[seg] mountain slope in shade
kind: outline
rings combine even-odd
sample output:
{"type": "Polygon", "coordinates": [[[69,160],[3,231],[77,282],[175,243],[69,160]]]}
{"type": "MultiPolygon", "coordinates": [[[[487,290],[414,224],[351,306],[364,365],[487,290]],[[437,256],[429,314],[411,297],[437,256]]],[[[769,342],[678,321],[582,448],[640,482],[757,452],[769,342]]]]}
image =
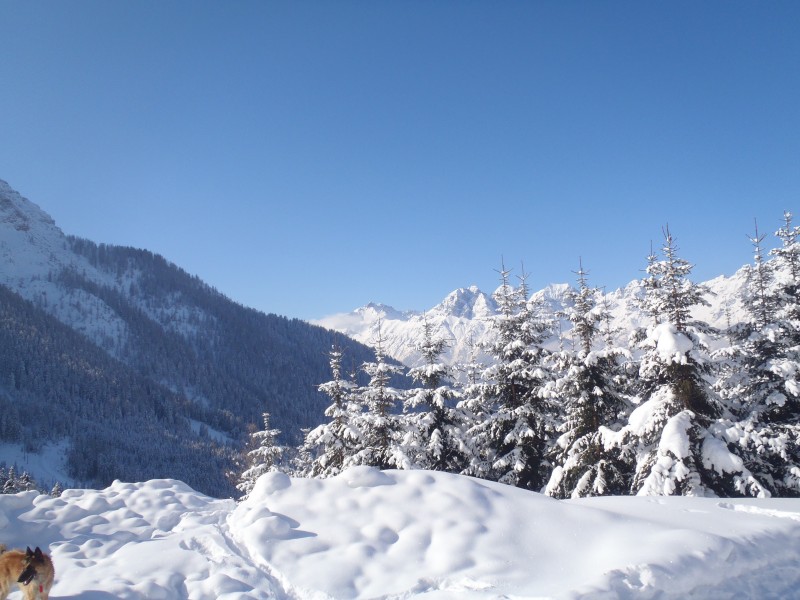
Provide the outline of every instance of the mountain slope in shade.
{"type": "Polygon", "coordinates": [[[0,442],[29,443],[28,453],[48,444],[62,444],[67,450],[69,476],[86,485],[105,485],[115,478],[133,480],[155,477],[179,478],[212,495],[231,494],[220,471],[232,467],[230,443],[238,449],[251,425],[262,425],[262,412],[271,412],[271,423],[283,432],[282,442],[297,444],[302,429],[322,422],[328,399],[316,388],[330,377],[327,353],[338,344],[356,364],[374,359],[374,352],[344,335],[297,320],[244,308],[160,256],[144,250],[101,244],[66,236],[45,212],[0,180],[0,312],[9,316],[0,329],[7,349],[18,348],[15,352],[0,352],[0,405],[13,407],[30,406],[29,410],[11,410],[0,422],[0,442]],[[47,427],[32,417],[33,406],[37,414],[59,426],[47,427]],[[213,479],[196,474],[202,467],[218,470],[213,479]],[[164,451],[153,458],[147,453],[161,444],[164,451]]]}

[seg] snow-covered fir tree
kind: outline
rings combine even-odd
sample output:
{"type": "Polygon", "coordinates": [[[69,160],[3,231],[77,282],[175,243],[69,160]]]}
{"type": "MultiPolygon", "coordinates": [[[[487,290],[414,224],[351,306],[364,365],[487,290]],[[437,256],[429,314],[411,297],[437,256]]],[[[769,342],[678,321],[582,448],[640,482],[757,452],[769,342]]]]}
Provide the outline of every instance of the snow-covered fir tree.
{"type": "Polygon", "coordinates": [[[627,426],[609,440],[622,450],[634,452],[637,458],[631,491],[642,495],[763,495],[763,488],[744,465],[740,457],[730,451],[725,440],[714,435],[715,426],[727,412],[708,383],[711,365],[705,338],[711,334],[709,326],[691,319],[691,308],[704,302],[705,289],[689,280],[692,265],[678,256],[675,241],[669,230],[665,228],[662,260],[648,259],[647,277],[644,281],[644,304],[653,317],[653,324],[640,339],[642,351],[637,384],[638,405],[631,414],[627,426]]]}
{"type": "Polygon", "coordinates": [[[420,387],[409,390],[404,402],[406,435],[403,442],[407,454],[417,468],[458,473],[462,471],[466,465],[462,439],[463,433],[462,427],[464,419],[457,405],[459,394],[450,385],[453,369],[439,360],[448,345],[445,339],[434,335],[433,325],[427,317],[423,320],[423,338],[417,348],[424,361],[422,365],[409,369],[408,374],[420,387]]]}
{"type": "Polygon", "coordinates": [[[772,494],[782,496],[800,496],[800,385],[797,380],[800,369],[800,325],[797,296],[800,272],[800,246],[797,242],[799,229],[792,226],[791,213],[786,213],[784,225],[776,232],[783,245],[772,251],[773,261],[764,261],[762,244],[765,237],[757,232],[751,240],[755,249],[754,263],[747,271],[747,282],[743,297],[749,318],[731,329],[732,346],[718,352],[724,369],[717,385],[720,394],[728,401],[735,416],[731,421],[719,426],[719,431],[744,459],[744,464],[772,494]]]}
{"type": "Polygon", "coordinates": [[[10,466],[7,472],[0,473],[0,483],[2,483],[2,494],[15,494],[21,491],[19,487],[18,477],[14,466],[10,466]]]}
{"type": "MultiPolygon", "coordinates": [[[[640,311],[651,319],[654,326],[659,324],[662,310],[658,304],[660,300],[660,295],[658,289],[660,285],[660,279],[657,273],[658,256],[655,251],[651,242],[650,251],[646,258],[647,262],[647,266],[645,270],[646,275],[640,280],[641,293],[636,303],[640,311]]],[[[633,344],[641,343],[644,333],[643,329],[630,332],[633,344]]]]}
{"type": "Polygon", "coordinates": [[[35,480],[27,471],[23,471],[21,474],[17,474],[16,467],[10,466],[7,472],[2,468],[0,468],[0,486],[2,489],[2,494],[14,494],[25,491],[37,490],[38,486],[35,480]]]}
{"type": "Polygon", "coordinates": [[[600,301],[601,307],[600,311],[601,317],[599,327],[600,325],[601,334],[606,346],[609,347],[615,346],[616,335],[619,333],[620,329],[614,325],[607,294],[604,287],[602,290],[600,301]]]}
{"type": "Polygon", "coordinates": [[[356,396],[363,409],[352,424],[352,430],[359,433],[360,437],[353,441],[353,452],[344,465],[369,465],[380,469],[397,468],[411,468],[413,464],[403,450],[401,442],[403,436],[402,421],[396,413],[399,404],[402,398],[402,392],[389,385],[393,376],[403,371],[402,367],[388,363],[384,352],[380,320],[378,320],[375,347],[375,361],[365,362],[361,368],[369,377],[369,384],[356,390],[356,396]]]}
{"type": "Polygon", "coordinates": [[[245,468],[240,475],[236,488],[246,497],[252,490],[259,477],[264,474],[278,469],[279,463],[285,449],[276,442],[280,430],[270,428],[270,414],[266,412],[262,414],[264,429],[250,433],[249,449],[245,456],[245,468]]]}
{"type": "Polygon", "coordinates": [[[790,301],[797,292],[796,288],[800,283],[800,247],[798,247],[798,237],[800,237],[800,227],[793,225],[793,214],[787,210],[784,214],[784,225],[775,233],[783,244],[769,253],[778,259],[779,267],[785,274],[780,283],[785,294],[784,299],[790,301]]]}
{"type": "Polygon", "coordinates": [[[354,451],[355,444],[362,434],[354,427],[362,408],[353,399],[355,384],[344,379],[342,373],[342,351],[334,346],[329,353],[332,379],[320,385],[318,389],[330,398],[331,403],[325,411],[328,421],[307,432],[299,455],[306,458],[299,467],[299,474],[315,477],[330,477],[339,474],[354,451]]]}
{"type": "Polygon", "coordinates": [[[560,498],[625,494],[629,492],[632,454],[619,447],[605,448],[604,432],[620,430],[627,407],[620,388],[621,362],[631,356],[625,349],[607,345],[595,349],[595,341],[600,333],[600,326],[607,323],[607,315],[596,299],[598,291],[588,286],[586,275],[581,262],[578,274],[578,288],[570,293],[568,299],[572,301],[563,315],[571,324],[575,350],[562,350],[549,356],[546,363],[558,376],[546,386],[547,393],[561,406],[562,416],[558,431],[561,435],[553,449],[555,467],[551,475],[546,491],[549,495],[560,498]]]}
{"type": "MultiPolygon", "coordinates": [[[[776,339],[780,339],[782,354],[771,361],[770,366],[771,370],[783,379],[783,391],[786,401],[782,406],[777,406],[768,417],[772,422],[796,426],[800,420],[800,244],[797,239],[800,235],[800,227],[792,226],[792,214],[787,211],[784,215],[785,225],[775,233],[781,239],[782,245],[772,251],[776,263],[774,295],[778,306],[776,313],[776,324],[778,328],[776,339]]],[[[795,490],[799,490],[797,478],[800,473],[794,472],[792,485],[795,490]]],[[[795,452],[798,441],[795,435],[795,452]]],[[[797,463],[797,454],[795,453],[795,464],[797,463]]]]}
{"type": "Polygon", "coordinates": [[[488,367],[478,360],[480,346],[471,338],[468,343],[470,347],[470,360],[457,368],[463,373],[465,378],[460,390],[460,400],[457,407],[461,413],[463,433],[461,446],[465,462],[461,473],[467,475],[488,479],[493,476],[494,453],[489,446],[487,432],[484,423],[488,420],[492,410],[492,403],[487,403],[489,396],[484,390],[485,384],[483,374],[488,367]]]}
{"type": "Polygon", "coordinates": [[[549,376],[542,363],[548,354],[543,345],[552,328],[551,320],[543,316],[541,300],[529,299],[525,273],[520,279],[520,285],[515,288],[509,282],[509,271],[502,267],[501,272],[501,286],[494,295],[500,311],[493,321],[496,338],[489,351],[497,361],[485,370],[480,400],[486,414],[486,419],[472,427],[468,433],[486,456],[485,466],[490,466],[489,472],[471,472],[470,474],[537,491],[543,490],[549,478],[551,467],[546,457],[555,432],[553,403],[542,391],[549,376]]]}
{"type": "Polygon", "coordinates": [[[781,355],[772,359],[770,369],[782,379],[784,387],[783,392],[786,399],[782,406],[776,406],[770,418],[777,422],[797,423],[800,413],[800,244],[797,239],[800,235],[800,227],[792,226],[792,214],[788,212],[784,213],[785,224],[776,233],[782,244],[771,252],[776,264],[775,273],[775,282],[772,292],[777,306],[775,322],[776,327],[775,338],[780,341],[781,355]]]}
{"type": "Polygon", "coordinates": [[[37,485],[35,481],[32,477],[27,471],[23,471],[18,480],[18,486],[21,491],[28,491],[37,490],[37,485]]]}

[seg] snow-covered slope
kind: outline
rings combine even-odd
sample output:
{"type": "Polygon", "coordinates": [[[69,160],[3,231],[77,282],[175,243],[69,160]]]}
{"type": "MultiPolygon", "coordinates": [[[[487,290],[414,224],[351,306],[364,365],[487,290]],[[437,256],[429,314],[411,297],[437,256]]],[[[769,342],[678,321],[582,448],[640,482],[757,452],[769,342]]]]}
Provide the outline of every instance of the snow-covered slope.
{"type": "Polygon", "coordinates": [[[800,587],[800,499],[730,500],[676,497],[665,498],[607,497],[562,502],[513,487],[449,474],[418,471],[381,471],[359,466],[329,480],[293,479],[277,472],[261,477],[250,497],[242,503],[205,497],[175,480],[154,480],[143,483],[116,483],[103,490],[68,490],[58,499],[30,493],[0,496],[0,538],[11,547],[40,546],[51,551],[57,574],[51,597],[80,599],[317,600],[364,598],[396,599],[421,597],[430,599],[529,598],[673,599],[684,598],[797,598],[800,587]]]}
{"type": "MultiPolygon", "coordinates": [[[[497,313],[497,305],[491,295],[473,287],[456,289],[439,304],[429,310],[402,312],[382,304],[369,304],[350,313],[335,314],[314,323],[343,333],[367,345],[374,345],[377,339],[379,322],[384,351],[408,366],[418,366],[422,357],[416,349],[423,341],[424,324],[426,320],[433,326],[436,336],[448,339],[449,346],[442,359],[449,364],[465,364],[476,358],[483,359],[484,353],[474,354],[476,346],[484,345],[491,340],[491,317],[497,313]]],[[[707,282],[709,306],[696,308],[694,317],[720,329],[743,319],[744,312],[740,298],[745,276],[744,269],[730,277],[720,276],[707,282]]],[[[617,330],[617,342],[625,346],[628,334],[638,327],[646,325],[646,319],[637,308],[636,299],[641,292],[639,281],[633,281],[625,287],[608,293],[606,297],[613,327],[617,330]]],[[[568,334],[569,324],[555,317],[569,303],[568,296],[571,286],[562,283],[549,285],[531,295],[541,300],[545,314],[553,315],[558,326],[550,343],[554,348],[560,344],[559,336],[566,336],[565,343],[569,343],[568,334]]]]}
{"type": "Polygon", "coordinates": [[[0,258],[4,266],[0,274],[0,281],[7,282],[30,280],[35,277],[46,278],[50,271],[68,264],[75,264],[76,257],[69,251],[64,235],[51,218],[37,206],[12,189],[5,181],[0,180],[0,258]]]}
{"type": "Polygon", "coordinates": [[[94,284],[119,291],[153,319],[184,335],[190,335],[197,329],[191,323],[203,320],[206,316],[183,306],[178,298],[152,298],[150,302],[134,298],[128,292],[142,277],[142,271],[137,269],[114,273],[98,268],[86,258],[72,249],[66,236],[49,215],[38,206],[14,190],[5,182],[0,179],[0,260],[3,268],[0,272],[0,283],[4,284],[26,299],[32,301],[67,325],[80,332],[112,354],[117,354],[129,334],[127,324],[114,309],[96,295],[83,290],[59,285],[58,276],[67,270],[79,273],[81,277],[94,284]]]}
{"type": "Polygon", "coordinates": [[[79,289],[70,289],[57,284],[57,276],[66,270],[73,270],[82,274],[86,279],[99,285],[120,288],[130,285],[132,278],[116,279],[92,266],[88,260],[72,251],[65,235],[48,214],[0,180],[0,260],[4,266],[0,273],[0,281],[28,300],[32,301],[63,322],[113,353],[123,345],[129,333],[126,324],[114,310],[96,296],[79,289]],[[103,342],[114,339],[113,344],[103,342]]]}

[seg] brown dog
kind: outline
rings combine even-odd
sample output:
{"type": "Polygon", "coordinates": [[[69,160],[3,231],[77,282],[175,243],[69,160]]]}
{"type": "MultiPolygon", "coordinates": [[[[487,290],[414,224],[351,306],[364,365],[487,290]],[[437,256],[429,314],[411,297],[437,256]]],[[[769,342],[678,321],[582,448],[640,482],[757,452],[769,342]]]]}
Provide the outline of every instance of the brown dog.
{"type": "Polygon", "coordinates": [[[48,600],[49,592],[54,580],[54,568],[51,558],[37,546],[34,551],[28,547],[25,552],[18,550],[5,551],[5,546],[0,544],[0,600],[6,599],[14,583],[18,584],[23,593],[25,600],[48,600]]]}

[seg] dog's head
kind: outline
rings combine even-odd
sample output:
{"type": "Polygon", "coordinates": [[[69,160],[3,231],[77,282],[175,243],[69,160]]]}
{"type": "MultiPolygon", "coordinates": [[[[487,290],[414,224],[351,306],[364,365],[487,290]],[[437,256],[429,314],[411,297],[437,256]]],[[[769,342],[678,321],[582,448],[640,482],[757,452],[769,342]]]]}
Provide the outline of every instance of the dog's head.
{"type": "Polygon", "coordinates": [[[24,563],[24,568],[18,579],[18,582],[27,585],[37,576],[37,566],[44,564],[44,558],[41,549],[37,546],[34,551],[29,548],[31,547],[27,547],[23,565],[24,563]]]}

